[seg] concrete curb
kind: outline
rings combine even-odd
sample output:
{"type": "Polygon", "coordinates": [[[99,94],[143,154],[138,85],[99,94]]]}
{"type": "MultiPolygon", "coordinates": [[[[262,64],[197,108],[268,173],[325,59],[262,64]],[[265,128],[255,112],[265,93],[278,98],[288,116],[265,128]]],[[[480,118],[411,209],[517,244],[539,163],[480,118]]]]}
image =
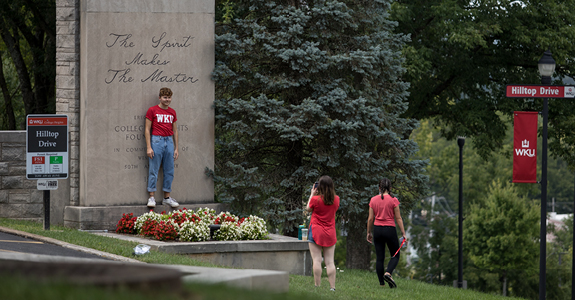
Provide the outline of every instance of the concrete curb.
{"type": "Polygon", "coordinates": [[[79,258],[59,256],[28,254],[0,253],[0,260],[11,261],[60,263],[90,263],[103,265],[108,264],[112,265],[116,264],[131,263],[135,263],[176,270],[182,273],[181,281],[212,284],[216,284],[220,283],[250,290],[261,289],[276,292],[287,292],[289,289],[289,273],[281,271],[250,269],[239,269],[213,268],[193,266],[147,264],[137,260],[92,249],[64,242],[51,238],[12,229],[0,226],[0,232],[11,234],[40,241],[91,254],[112,260],[113,261],[100,261],[99,259],[79,258]]]}
{"type": "Polygon", "coordinates": [[[67,248],[74,250],[83,252],[102,257],[108,259],[116,261],[136,263],[143,263],[141,261],[101,251],[72,244],[51,238],[38,235],[13,229],[0,226],[0,232],[3,232],[27,238],[29,238],[67,248]]]}
{"type": "Polygon", "coordinates": [[[289,273],[280,271],[253,269],[235,269],[213,268],[194,266],[172,265],[160,265],[165,268],[171,268],[179,271],[183,274],[182,279],[185,282],[213,284],[223,283],[230,286],[252,290],[265,290],[275,292],[289,292],[289,273]]]}
{"type": "Polygon", "coordinates": [[[166,253],[186,255],[191,258],[212,263],[216,265],[234,268],[282,271],[290,274],[312,276],[312,261],[308,242],[291,237],[287,237],[275,234],[269,234],[270,239],[262,240],[222,241],[188,242],[159,241],[134,235],[119,234],[112,232],[94,232],[94,234],[148,245],[154,250],[166,253]]]}

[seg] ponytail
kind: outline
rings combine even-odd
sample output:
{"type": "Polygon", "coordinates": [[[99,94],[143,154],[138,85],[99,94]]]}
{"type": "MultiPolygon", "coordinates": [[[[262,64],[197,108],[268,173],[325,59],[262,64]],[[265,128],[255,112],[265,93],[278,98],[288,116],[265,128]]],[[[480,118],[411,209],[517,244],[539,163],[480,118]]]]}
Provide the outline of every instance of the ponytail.
{"type": "Polygon", "coordinates": [[[391,192],[392,185],[390,180],[388,178],[384,178],[380,181],[379,185],[379,189],[381,193],[381,197],[383,200],[383,193],[387,191],[389,195],[393,197],[392,193],[391,192]]]}

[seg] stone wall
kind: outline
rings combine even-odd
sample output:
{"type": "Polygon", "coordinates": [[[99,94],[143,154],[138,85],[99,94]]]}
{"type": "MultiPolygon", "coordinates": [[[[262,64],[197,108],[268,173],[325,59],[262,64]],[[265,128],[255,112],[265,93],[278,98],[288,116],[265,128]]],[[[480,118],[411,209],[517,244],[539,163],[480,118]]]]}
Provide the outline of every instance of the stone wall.
{"type": "Polygon", "coordinates": [[[26,179],[26,131],[0,131],[0,217],[5,218],[29,220],[41,221],[43,218],[43,191],[37,190],[36,184],[36,180],[30,180],[26,179]]]}
{"type": "MultiPolygon", "coordinates": [[[[51,198],[56,197],[65,206],[70,205],[75,206],[79,204],[79,138],[80,98],[80,77],[79,73],[80,55],[79,47],[80,47],[79,31],[80,27],[79,12],[79,0],[56,0],[57,9],[56,20],[57,37],[56,42],[56,59],[57,63],[56,70],[56,113],[68,115],[68,126],[70,143],[68,156],[69,158],[69,176],[67,180],[59,180],[59,189],[51,192],[51,198]]],[[[61,212],[51,216],[52,223],[63,224],[63,206],[61,212]]]]}

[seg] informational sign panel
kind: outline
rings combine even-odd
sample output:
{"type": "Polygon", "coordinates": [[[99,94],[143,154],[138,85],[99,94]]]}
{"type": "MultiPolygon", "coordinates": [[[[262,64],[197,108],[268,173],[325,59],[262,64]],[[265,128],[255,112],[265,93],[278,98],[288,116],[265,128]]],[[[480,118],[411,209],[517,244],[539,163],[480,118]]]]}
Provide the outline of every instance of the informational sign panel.
{"type": "Polygon", "coordinates": [[[506,97],[519,98],[575,98],[575,86],[564,86],[542,85],[506,85],[506,97]]]}
{"type": "Polygon", "coordinates": [[[27,115],[27,122],[26,166],[27,174],[27,179],[64,179],[68,178],[68,119],[67,115],[27,115]]]}

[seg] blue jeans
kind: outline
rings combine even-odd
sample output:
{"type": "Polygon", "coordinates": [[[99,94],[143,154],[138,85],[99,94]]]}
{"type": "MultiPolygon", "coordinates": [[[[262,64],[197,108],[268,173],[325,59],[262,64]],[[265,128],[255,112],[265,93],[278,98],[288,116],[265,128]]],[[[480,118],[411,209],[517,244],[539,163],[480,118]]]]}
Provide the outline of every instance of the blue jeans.
{"type": "Polygon", "coordinates": [[[312,225],[310,224],[308,232],[308,242],[316,244],[315,243],[314,239],[313,241],[312,229],[312,225]]]}
{"type": "Polygon", "coordinates": [[[173,136],[161,136],[151,135],[151,146],[154,153],[153,158],[149,158],[149,172],[147,190],[149,192],[155,192],[156,190],[157,179],[160,166],[163,165],[163,191],[167,192],[171,192],[171,187],[174,175],[174,151],[173,136]]]}

